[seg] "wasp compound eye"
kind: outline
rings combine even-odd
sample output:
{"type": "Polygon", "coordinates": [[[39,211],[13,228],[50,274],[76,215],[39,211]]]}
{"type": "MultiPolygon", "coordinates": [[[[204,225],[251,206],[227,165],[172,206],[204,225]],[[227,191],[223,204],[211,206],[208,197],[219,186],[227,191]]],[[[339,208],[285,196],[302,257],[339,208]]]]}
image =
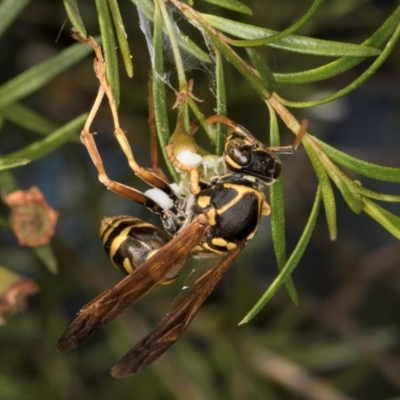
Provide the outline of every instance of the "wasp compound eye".
{"type": "Polygon", "coordinates": [[[247,148],[248,149],[239,148],[241,149],[234,149],[233,154],[234,159],[241,165],[244,166],[246,166],[250,164],[252,160],[252,154],[251,150],[247,148]]]}
{"type": "Polygon", "coordinates": [[[236,142],[232,141],[226,149],[226,161],[228,165],[228,168],[232,168],[234,170],[240,170],[244,167],[248,166],[252,163],[253,155],[251,148],[248,146],[243,146],[236,142]]]}

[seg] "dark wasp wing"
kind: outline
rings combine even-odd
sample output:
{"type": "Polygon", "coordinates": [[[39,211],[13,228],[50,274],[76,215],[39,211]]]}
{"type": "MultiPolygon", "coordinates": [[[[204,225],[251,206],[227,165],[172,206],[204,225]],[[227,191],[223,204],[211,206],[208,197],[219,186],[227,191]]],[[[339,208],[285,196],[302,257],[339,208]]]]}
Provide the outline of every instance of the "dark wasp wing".
{"type": "Polygon", "coordinates": [[[192,221],[192,223],[163,247],[153,256],[112,288],[104,292],[89,304],[84,306],[76,318],[67,329],[59,340],[57,347],[57,351],[65,351],[76,347],[79,343],[113,319],[137,301],[161,281],[172,268],[185,260],[196,245],[200,243],[208,229],[209,225],[204,216],[200,215],[192,221]]]}
{"type": "Polygon", "coordinates": [[[154,361],[160,356],[176,341],[189,325],[203,303],[213,290],[245,245],[243,242],[217,262],[217,264],[207,271],[194,282],[192,286],[172,311],[168,314],[152,332],[143,339],[118,362],[114,366],[111,371],[112,376],[118,378],[122,378],[140,371],[154,361]]]}

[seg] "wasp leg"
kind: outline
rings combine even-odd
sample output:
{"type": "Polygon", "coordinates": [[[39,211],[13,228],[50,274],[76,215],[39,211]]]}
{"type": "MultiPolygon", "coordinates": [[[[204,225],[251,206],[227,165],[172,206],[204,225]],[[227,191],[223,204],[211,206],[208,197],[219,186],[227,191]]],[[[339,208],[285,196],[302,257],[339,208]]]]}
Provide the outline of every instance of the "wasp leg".
{"type": "Polygon", "coordinates": [[[271,209],[268,203],[264,200],[262,207],[262,215],[265,216],[269,216],[271,212],[271,209]]]}
{"type": "MultiPolygon", "coordinates": [[[[101,48],[91,36],[86,39],[81,37],[77,32],[73,31],[73,37],[78,41],[90,44],[95,53],[94,68],[95,73],[100,83],[100,88],[95,102],[93,106],[81,135],[81,139],[87,148],[93,160],[94,153],[98,154],[95,143],[88,138],[90,135],[90,126],[97,112],[104,95],[108,98],[114,124],[114,133],[118,141],[120,146],[126,157],[130,167],[135,174],[146,183],[163,191],[177,204],[178,200],[175,194],[167,182],[139,165],[134,158],[133,153],[126,136],[120,125],[116,102],[110,86],[106,77],[105,62],[102,53],[101,48]],[[89,142],[90,146],[88,147],[89,142]]],[[[101,174],[99,169],[99,174],[104,178],[106,174],[101,174]]]]}

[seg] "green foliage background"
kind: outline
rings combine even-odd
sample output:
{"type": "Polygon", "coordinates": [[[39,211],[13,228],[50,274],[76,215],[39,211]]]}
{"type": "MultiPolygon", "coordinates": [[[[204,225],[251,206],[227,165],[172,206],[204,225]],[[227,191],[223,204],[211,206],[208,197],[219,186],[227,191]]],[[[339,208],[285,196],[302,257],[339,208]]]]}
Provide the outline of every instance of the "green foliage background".
{"type": "MultiPolygon", "coordinates": [[[[264,220],[256,237],[252,240],[210,300],[203,307],[186,333],[168,353],[140,375],[122,380],[111,379],[108,368],[163,317],[183,281],[157,289],[74,352],[62,355],[55,352],[56,341],[81,306],[121,278],[103,254],[97,234],[100,220],[105,215],[130,214],[157,223],[157,219],[144,209],[104,190],[84,149],[77,137],[99,86],[92,69],[92,49],[72,41],[63,3],[49,0],[3,0],[0,4],[2,19],[0,27],[0,90],[1,154],[13,160],[32,159],[30,164],[2,173],[0,183],[3,193],[37,184],[61,217],[51,246],[43,251],[19,247],[7,227],[9,210],[3,206],[0,264],[16,272],[36,279],[42,292],[33,298],[26,313],[10,317],[0,331],[0,399],[102,399],[126,397],[136,399],[394,399],[400,388],[399,327],[398,305],[400,284],[397,271],[400,263],[398,204],[375,205],[371,200],[399,201],[399,170],[380,168],[349,158],[318,141],[305,144],[312,162],[302,148],[284,159],[283,184],[287,255],[291,254],[303,232],[320,182],[327,219],[321,209],[311,241],[292,277],[297,292],[290,291],[292,298],[298,296],[299,306],[295,306],[286,292],[271,284],[279,273],[271,239],[270,219],[264,220]],[[238,328],[237,324],[270,286],[267,297],[274,296],[252,321],[238,328]],[[313,147],[316,142],[335,163],[344,165],[348,179],[313,147]],[[376,174],[374,181],[354,173],[354,169],[376,174]],[[364,185],[379,193],[373,197],[363,189],[364,185]],[[337,241],[329,240],[335,235],[336,213],[337,209],[337,241]]],[[[372,163],[399,168],[399,51],[397,45],[377,72],[366,83],[332,108],[293,110],[295,118],[310,120],[309,132],[335,148],[372,163]]],[[[345,72],[332,68],[332,79],[307,85],[305,76],[298,78],[294,72],[312,69],[337,58],[290,52],[274,47],[263,47],[249,56],[265,84],[270,74],[265,59],[275,76],[277,90],[289,106],[340,91],[370,69],[378,54],[345,72]]],[[[134,66],[134,79],[129,79],[122,65],[119,69],[121,121],[140,164],[149,165],[149,140],[147,118],[148,72],[151,68],[146,42],[140,29],[135,5],[129,1],[118,1],[134,66]]],[[[395,1],[327,1],[296,34],[327,40],[358,44],[366,41],[391,14],[400,22],[395,1]]],[[[245,126],[261,140],[269,143],[268,130],[276,135],[277,127],[260,98],[265,89],[245,80],[234,68],[224,61],[227,116],[245,126]]],[[[196,10],[282,32],[302,17],[312,2],[303,1],[248,1],[253,16],[241,14],[198,0],[196,10]]],[[[133,177],[113,136],[111,116],[105,101],[93,128],[109,174],[115,179],[142,189],[144,185],[133,177]]],[[[209,76],[197,61],[198,70],[187,72],[194,81],[194,94],[205,101],[198,106],[206,117],[215,113],[215,96],[209,92],[209,76]]],[[[86,32],[94,36],[100,34],[96,6],[101,9],[105,2],[78,1],[86,32]]],[[[175,94],[167,88],[167,108],[172,132],[177,112],[171,109],[175,94]]],[[[174,14],[196,43],[202,43],[201,35],[174,14]]],[[[172,55],[165,65],[175,89],[181,88],[175,79],[172,55]]],[[[288,145],[294,140],[280,120],[281,142],[288,145]]],[[[195,137],[206,148],[210,143],[202,132],[195,137]]],[[[13,166],[3,157],[1,168],[13,166]]],[[[277,250],[280,268],[286,263],[277,250]]],[[[236,50],[244,58],[249,58],[244,49],[236,50]]],[[[128,65],[127,49],[120,45],[128,65]]]]}

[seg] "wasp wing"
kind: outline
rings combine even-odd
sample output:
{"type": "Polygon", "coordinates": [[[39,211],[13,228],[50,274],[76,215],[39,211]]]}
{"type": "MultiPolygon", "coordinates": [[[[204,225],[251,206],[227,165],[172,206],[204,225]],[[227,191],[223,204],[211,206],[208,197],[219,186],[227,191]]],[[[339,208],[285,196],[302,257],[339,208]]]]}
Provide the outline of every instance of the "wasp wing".
{"type": "Polygon", "coordinates": [[[59,340],[57,347],[57,351],[65,351],[76,347],[79,343],[113,319],[141,298],[162,280],[173,267],[182,262],[189,256],[192,250],[203,238],[208,229],[209,225],[204,216],[201,215],[193,220],[191,224],[176,236],[156,253],[148,260],[112,288],[104,292],[94,300],[84,307],[59,340]]]}
{"type": "Polygon", "coordinates": [[[180,336],[188,326],[205,300],[210,294],[245,245],[244,243],[231,251],[225,256],[212,268],[208,270],[195,281],[191,289],[179,302],[176,308],[171,311],[152,332],[143,339],[118,362],[114,366],[111,371],[112,377],[121,378],[138,372],[153,362],[167,350],[180,336]]]}

